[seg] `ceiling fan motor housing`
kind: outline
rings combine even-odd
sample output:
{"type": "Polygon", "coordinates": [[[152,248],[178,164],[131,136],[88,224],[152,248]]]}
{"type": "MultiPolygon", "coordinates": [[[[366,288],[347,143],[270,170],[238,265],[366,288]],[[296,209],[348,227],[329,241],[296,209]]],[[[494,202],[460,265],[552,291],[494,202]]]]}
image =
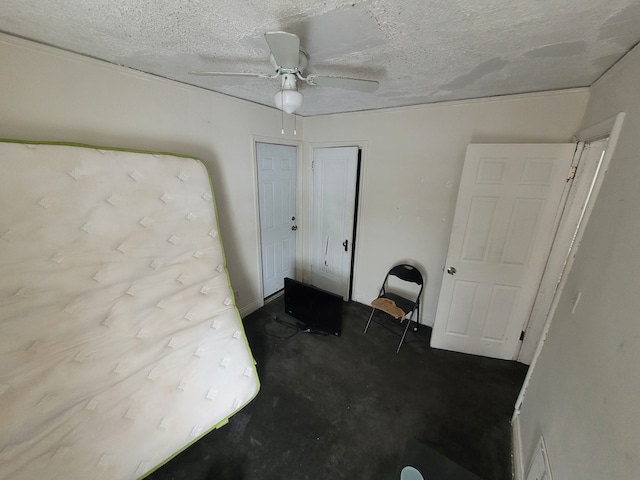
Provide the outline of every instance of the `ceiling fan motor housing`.
{"type": "Polygon", "coordinates": [[[300,47],[299,52],[298,66],[294,69],[289,69],[281,67],[276,61],[273,54],[270,54],[269,61],[271,65],[276,72],[283,73],[294,73],[298,72],[302,74],[307,66],[309,60],[309,56],[304,48],[300,47]]]}
{"type": "Polygon", "coordinates": [[[281,75],[281,89],[284,90],[293,90],[297,91],[297,78],[295,74],[291,73],[289,73],[281,75]]]}

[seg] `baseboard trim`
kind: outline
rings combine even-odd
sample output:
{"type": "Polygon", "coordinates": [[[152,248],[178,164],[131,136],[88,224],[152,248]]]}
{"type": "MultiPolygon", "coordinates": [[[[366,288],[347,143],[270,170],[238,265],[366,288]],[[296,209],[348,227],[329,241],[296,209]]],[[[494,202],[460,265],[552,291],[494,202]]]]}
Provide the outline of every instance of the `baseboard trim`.
{"type": "Polygon", "coordinates": [[[519,417],[519,413],[516,413],[513,417],[511,422],[512,430],[512,445],[513,475],[515,480],[524,480],[524,465],[522,453],[522,441],[519,417]]]}
{"type": "Polygon", "coordinates": [[[243,306],[242,307],[238,306],[238,310],[241,317],[242,318],[244,318],[255,311],[262,307],[264,302],[261,300],[255,300],[255,301],[243,306]]]}

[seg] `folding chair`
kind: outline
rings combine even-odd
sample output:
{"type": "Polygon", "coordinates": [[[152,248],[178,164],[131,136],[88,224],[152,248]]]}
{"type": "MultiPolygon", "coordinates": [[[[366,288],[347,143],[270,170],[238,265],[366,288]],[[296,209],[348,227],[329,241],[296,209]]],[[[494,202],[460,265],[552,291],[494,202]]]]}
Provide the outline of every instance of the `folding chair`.
{"type": "MultiPolygon", "coordinates": [[[[414,314],[417,310],[418,315],[417,319],[420,319],[420,300],[423,289],[423,277],[419,270],[411,265],[407,264],[400,264],[390,269],[386,275],[378,296],[371,304],[373,309],[363,332],[366,333],[373,318],[375,312],[379,310],[391,316],[402,323],[406,318],[407,322],[405,327],[399,344],[396,353],[399,352],[414,314]],[[389,281],[391,277],[397,278],[404,283],[412,283],[419,286],[419,292],[414,300],[406,296],[390,291],[389,281]]],[[[417,331],[417,320],[414,330],[417,331]]]]}

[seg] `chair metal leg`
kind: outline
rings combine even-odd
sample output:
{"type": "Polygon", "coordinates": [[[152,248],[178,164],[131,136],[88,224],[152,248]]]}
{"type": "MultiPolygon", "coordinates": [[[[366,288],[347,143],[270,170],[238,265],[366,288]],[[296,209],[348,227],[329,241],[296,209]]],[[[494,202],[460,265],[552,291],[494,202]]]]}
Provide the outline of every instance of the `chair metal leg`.
{"type": "Polygon", "coordinates": [[[397,349],[396,352],[397,353],[398,353],[401,347],[404,340],[410,324],[412,320],[408,319],[407,320],[407,324],[405,328],[401,339],[397,349]]]}
{"type": "Polygon", "coordinates": [[[366,333],[368,329],[371,322],[373,316],[376,310],[377,309],[373,308],[367,323],[364,330],[364,333],[366,333]]]}
{"type": "Polygon", "coordinates": [[[396,352],[397,353],[398,353],[401,347],[404,340],[413,316],[415,310],[414,309],[411,313],[410,317],[407,320],[407,325],[406,325],[401,339],[397,349],[396,352]]]}

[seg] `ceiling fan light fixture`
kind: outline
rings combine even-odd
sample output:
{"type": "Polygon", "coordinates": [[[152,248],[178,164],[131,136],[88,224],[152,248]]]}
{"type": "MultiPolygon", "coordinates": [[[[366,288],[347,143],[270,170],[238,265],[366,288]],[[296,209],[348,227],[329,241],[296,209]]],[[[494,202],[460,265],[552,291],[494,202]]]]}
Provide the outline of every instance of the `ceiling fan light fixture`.
{"type": "Polygon", "coordinates": [[[303,95],[299,91],[295,90],[288,89],[284,89],[277,92],[274,97],[274,101],[277,108],[287,113],[292,114],[302,106],[303,100],[303,95]]]}

